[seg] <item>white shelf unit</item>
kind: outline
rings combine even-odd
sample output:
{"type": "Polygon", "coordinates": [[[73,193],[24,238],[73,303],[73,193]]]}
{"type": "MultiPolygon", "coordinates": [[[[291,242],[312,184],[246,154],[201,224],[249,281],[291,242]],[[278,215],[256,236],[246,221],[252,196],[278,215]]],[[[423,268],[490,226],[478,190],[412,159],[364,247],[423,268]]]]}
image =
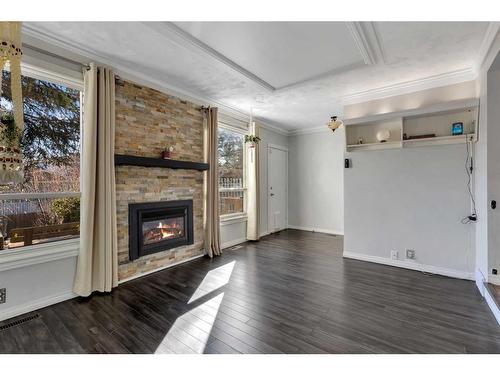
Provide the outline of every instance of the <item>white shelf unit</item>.
{"type": "Polygon", "coordinates": [[[393,149],[411,147],[432,146],[462,143],[468,141],[477,141],[479,99],[468,99],[450,102],[423,108],[345,120],[346,132],[346,151],[370,151],[384,149],[393,149]],[[377,131],[384,129],[390,130],[391,138],[386,142],[381,143],[376,140],[377,131]],[[452,125],[456,122],[462,122],[464,126],[464,135],[451,135],[452,125]],[[435,134],[434,137],[415,139],[403,139],[404,133],[407,137],[419,135],[435,134]],[[364,141],[361,145],[357,142],[360,138],[364,141]]]}
{"type": "Polygon", "coordinates": [[[382,149],[401,148],[402,144],[402,118],[395,118],[391,119],[385,119],[378,121],[370,121],[346,126],[346,146],[347,150],[371,150],[382,149]],[[390,130],[390,137],[388,141],[384,142],[378,142],[376,135],[379,130],[390,130]],[[360,138],[364,141],[362,144],[357,143],[360,138]]]}

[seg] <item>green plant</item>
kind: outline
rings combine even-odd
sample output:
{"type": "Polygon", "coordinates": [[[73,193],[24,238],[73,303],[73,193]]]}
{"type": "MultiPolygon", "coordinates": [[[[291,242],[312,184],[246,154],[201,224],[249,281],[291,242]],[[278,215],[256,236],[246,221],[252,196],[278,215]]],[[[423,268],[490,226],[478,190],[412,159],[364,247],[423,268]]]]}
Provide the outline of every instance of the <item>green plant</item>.
{"type": "Polygon", "coordinates": [[[261,140],[260,137],[259,137],[255,135],[245,135],[245,143],[252,143],[257,144],[261,140]]]}
{"type": "Polygon", "coordinates": [[[80,218],[80,198],[76,197],[71,197],[67,198],[63,198],[55,199],[52,204],[52,209],[56,216],[60,220],[64,223],[79,222],[80,218]]]}
{"type": "Polygon", "coordinates": [[[13,114],[9,112],[5,112],[1,117],[2,129],[1,133],[2,139],[7,147],[19,147],[19,143],[22,135],[20,131],[17,127],[15,123],[13,114]]]}

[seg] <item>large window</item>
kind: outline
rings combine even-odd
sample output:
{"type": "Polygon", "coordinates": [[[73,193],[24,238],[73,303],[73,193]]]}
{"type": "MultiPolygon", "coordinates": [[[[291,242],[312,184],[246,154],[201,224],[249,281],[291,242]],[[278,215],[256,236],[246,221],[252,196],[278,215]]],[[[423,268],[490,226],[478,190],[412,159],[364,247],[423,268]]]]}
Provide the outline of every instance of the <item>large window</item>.
{"type": "Polygon", "coordinates": [[[219,178],[219,195],[220,215],[235,215],[245,213],[245,207],[244,152],[244,133],[221,126],[218,133],[218,156],[219,178]]]}
{"type": "MultiPolygon", "coordinates": [[[[75,237],[79,236],[80,203],[80,91],[63,85],[29,77],[22,76],[25,128],[21,138],[21,148],[24,160],[24,182],[16,184],[0,185],[0,249],[14,248],[75,237]]],[[[9,117],[12,110],[12,101],[10,89],[10,73],[3,70],[2,97],[0,104],[1,126],[5,126],[4,119],[9,117]]]]}

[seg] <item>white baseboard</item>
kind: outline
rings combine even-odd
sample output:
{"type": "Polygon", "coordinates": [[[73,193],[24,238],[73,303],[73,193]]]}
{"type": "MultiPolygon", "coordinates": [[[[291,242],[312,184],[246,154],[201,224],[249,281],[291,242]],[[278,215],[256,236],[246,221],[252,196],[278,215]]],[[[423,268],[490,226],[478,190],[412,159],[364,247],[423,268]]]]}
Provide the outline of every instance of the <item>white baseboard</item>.
{"type": "Polygon", "coordinates": [[[494,275],[490,274],[489,276],[488,274],[488,282],[492,284],[499,285],[500,285],[500,275],[494,275]]]}
{"type": "Polygon", "coordinates": [[[481,295],[484,297],[485,293],[485,283],[486,281],[484,276],[480,269],[476,269],[475,279],[476,285],[481,295]]]}
{"type": "Polygon", "coordinates": [[[451,269],[418,263],[416,262],[400,260],[395,260],[388,258],[380,257],[347,251],[343,251],[343,257],[353,259],[371,262],[408,269],[435,274],[456,278],[470,280],[474,280],[474,275],[472,273],[451,269]]]}
{"type": "Polygon", "coordinates": [[[489,307],[494,315],[496,319],[500,326],[500,311],[499,307],[494,298],[491,294],[491,292],[489,288],[485,287],[484,290],[484,297],[489,307]]]}
{"type": "Polygon", "coordinates": [[[271,233],[269,231],[265,231],[260,233],[260,237],[263,237],[268,235],[271,233]]]}
{"type": "Polygon", "coordinates": [[[77,297],[77,295],[70,290],[70,291],[60,293],[55,295],[44,297],[35,301],[20,305],[12,307],[6,310],[0,312],[0,321],[8,319],[46,307],[67,300],[77,297]]]}
{"type": "Polygon", "coordinates": [[[222,244],[221,245],[221,249],[225,249],[248,241],[247,240],[246,238],[241,238],[235,240],[226,242],[222,244]]]}
{"type": "Polygon", "coordinates": [[[339,235],[343,236],[344,234],[342,231],[325,229],[320,228],[306,227],[290,225],[288,225],[288,228],[291,229],[301,230],[306,231],[322,233],[337,235],[339,235]]]}

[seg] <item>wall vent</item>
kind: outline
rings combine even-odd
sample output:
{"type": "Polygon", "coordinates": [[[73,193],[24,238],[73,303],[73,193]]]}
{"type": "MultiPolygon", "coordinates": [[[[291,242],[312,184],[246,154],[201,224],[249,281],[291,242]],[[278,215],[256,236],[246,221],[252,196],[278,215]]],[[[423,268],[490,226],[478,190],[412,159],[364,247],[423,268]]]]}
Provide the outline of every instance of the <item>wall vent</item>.
{"type": "Polygon", "coordinates": [[[23,324],[36,319],[40,318],[40,316],[37,312],[36,314],[20,319],[17,320],[0,326],[0,331],[3,331],[16,326],[23,324]]]}

